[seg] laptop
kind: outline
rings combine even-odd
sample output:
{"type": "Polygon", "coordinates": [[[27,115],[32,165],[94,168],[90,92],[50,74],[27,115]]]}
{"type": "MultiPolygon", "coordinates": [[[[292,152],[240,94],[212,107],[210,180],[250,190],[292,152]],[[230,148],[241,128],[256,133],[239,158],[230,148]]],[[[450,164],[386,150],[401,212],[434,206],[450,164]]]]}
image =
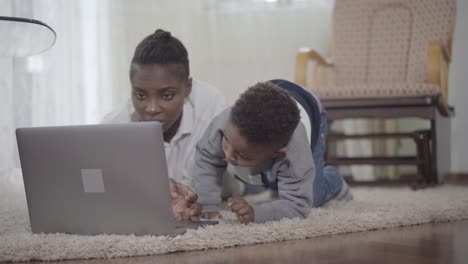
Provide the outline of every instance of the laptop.
{"type": "Polygon", "coordinates": [[[31,226],[32,233],[62,233],[86,235],[108,234],[163,235],[175,235],[183,233],[187,229],[218,223],[214,221],[204,221],[185,223],[177,223],[174,219],[172,212],[162,127],[159,122],[136,122],[138,123],[21,128],[16,129],[16,133],[31,226]]]}

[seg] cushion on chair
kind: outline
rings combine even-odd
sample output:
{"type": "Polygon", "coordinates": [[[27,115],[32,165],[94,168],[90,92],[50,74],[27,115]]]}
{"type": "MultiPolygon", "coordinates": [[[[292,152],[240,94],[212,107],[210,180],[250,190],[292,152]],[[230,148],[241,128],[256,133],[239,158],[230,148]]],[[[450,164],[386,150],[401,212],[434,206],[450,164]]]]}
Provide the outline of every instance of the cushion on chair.
{"type": "Polygon", "coordinates": [[[319,89],[314,89],[314,93],[322,100],[333,99],[362,98],[373,98],[406,97],[435,96],[440,94],[440,87],[436,85],[421,83],[420,84],[414,83],[378,83],[372,84],[355,84],[336,86],[323,87],[319,89]]]}

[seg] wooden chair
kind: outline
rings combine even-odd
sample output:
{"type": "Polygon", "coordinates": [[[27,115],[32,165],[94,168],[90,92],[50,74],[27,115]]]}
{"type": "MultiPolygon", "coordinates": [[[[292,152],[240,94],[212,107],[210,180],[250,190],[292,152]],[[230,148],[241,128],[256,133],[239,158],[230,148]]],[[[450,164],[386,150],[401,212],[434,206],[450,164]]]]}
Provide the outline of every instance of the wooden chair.
{"type": "Polygon", "coordinates": [[[451,53],[451,42],[454,25],[456,9],[455,0],[336,0],[333,12],[332,57],[326,58],[311,48],[301,48],[296,57],[295,81],[318,95],[325,107],[330,121],[352,118],[379,118],[388,119],[413,117],[430,120],[430,129],[416,131],[409,133],[387,133],[356,135],[338,135],[331,133],[329,140],[357,139],[412,138],[417,146],[417,155],[406,157],[363,157],[353,158],[328,156],[325,161],[330,164],[417,165],[420,184],[439,183],[450,170],[450,117],[454,115],[453,108],[448,105],[448,71],[451,53]],[[307,74],[312,73],[311,85],[307,83],[307,74]],[[314,62],[310,68],[309,62],[314,62]]]}

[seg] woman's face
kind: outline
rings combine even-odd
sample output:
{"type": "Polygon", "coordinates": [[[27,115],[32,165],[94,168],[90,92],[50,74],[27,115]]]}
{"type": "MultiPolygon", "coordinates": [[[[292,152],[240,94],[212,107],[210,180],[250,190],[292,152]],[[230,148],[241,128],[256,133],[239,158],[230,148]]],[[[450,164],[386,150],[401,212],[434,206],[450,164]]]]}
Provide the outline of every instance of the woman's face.
{"type": "Polygon", "coordinates": [[[190,93],[192,83],[190,78],[184,82],[177,76],[177,65],[166,65],[154,64],[152,65],[144,65],[136,66],[136,69],[131,79],[132,93],[132,100],[134,108],[139,117],[140,121],[158,121],[162,123],[164,132],[166,132],[174,126],[182,115],[184,100],[190,93]]]}

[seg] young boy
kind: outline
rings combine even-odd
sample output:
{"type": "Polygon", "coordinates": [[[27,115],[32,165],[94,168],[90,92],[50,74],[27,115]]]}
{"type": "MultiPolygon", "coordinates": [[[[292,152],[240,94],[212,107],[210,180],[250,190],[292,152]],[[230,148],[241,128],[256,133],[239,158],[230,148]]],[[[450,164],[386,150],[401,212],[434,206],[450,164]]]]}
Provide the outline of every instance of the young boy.
{"type": "Polygon", "coordinates": [[[326,125],[326,116],[318,100],[296,84],[283,80],[273,80],[256,84],[241,95],[232,108],[228,108],[214,119],[197,146],[194,175],[195,189],[199,197],[199,201],[203,207],[203,217],[210,218],[219,216],[218,207],[220,201],[222,174],[226,169],[243,179],[252,179],[278,191],[278,199],[251,207],[243,198],[228,198],[228,205],[242,223],[259,222],[297,217],[306,218],[311,208],[321,206],[332,199],[351,199],[347,184],[333,167],[324,167],[323,160],[326,125]]]}
{"type": "Polygon", "coordinates": [[[190,76],[188,52],[180,40],[172,36],[170,32],[159,29],[139,43],[135,50],[130,66],[131,100],[106,116],[103,122],[108,123],[138,122],[147,121],[158,121],[162,123],[164,132],[165,149],[173,199],[173,209],[176,219],[197,214],[196,194],[189,187],[192,183],[192,172],[194,164],[195,146],[214,117],[226,107],[225,98],[215,87],[193,79],[190,76]]]}

